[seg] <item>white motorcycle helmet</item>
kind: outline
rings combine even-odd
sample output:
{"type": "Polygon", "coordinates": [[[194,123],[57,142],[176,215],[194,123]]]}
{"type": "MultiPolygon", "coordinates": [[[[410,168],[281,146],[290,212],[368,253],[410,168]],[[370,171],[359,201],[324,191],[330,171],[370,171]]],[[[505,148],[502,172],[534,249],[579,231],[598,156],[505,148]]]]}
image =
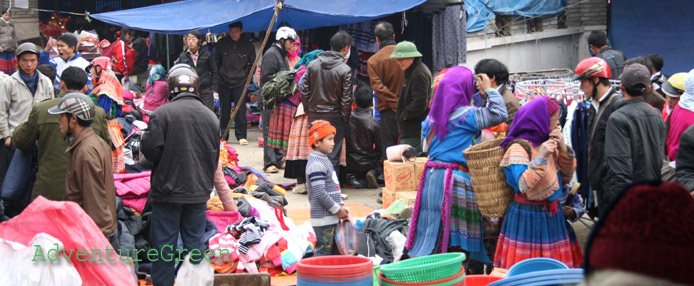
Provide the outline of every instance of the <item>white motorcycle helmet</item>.
{"type": "Polygon", "coordinates": [[[295,30],[289,27],[284,26],[286,27],[281,27],[277,30],[276,35],[276,41],[279,41],[283,39],[291,39],[292,41],[296,41],[298,40],[298,36],[295,30]]]}

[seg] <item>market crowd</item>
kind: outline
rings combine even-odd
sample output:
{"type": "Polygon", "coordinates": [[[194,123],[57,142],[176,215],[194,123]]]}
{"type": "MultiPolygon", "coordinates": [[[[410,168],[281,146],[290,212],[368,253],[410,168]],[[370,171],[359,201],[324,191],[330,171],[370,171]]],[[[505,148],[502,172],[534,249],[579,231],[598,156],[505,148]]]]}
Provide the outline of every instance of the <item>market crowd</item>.
{"type": "MultiPolygon", "coordinates": [[[[354,52],[352,36],[341,30],[330,37],[329,50],[315,50],[301,54],[299,36],[291,27],[280,27],[268,49],[263,52],[258,75],[259,92],[253,97],[262,107],[264,173],[279,173],[298,182],[294,193],[308,193],[311,222],[316,235],[316,256],[336,254],[335,231],[339,221],[349,216],[341,190],[343,186],[377,188],[382,182],[387,147],[406,143],[428,159],[417,193],[405,249],[410,257],[453,251],[467,252],[467,273],[488,273],[493,267],[509,268],[519,261],[536,257],[554,258],[573,268],[586,267],[588,283],[604,284],[611,279],[643,279],[657,283],[694,284],[694,277],[687,267],[694,256],[694,226],[690,220],[694,205],[694,71],[662,75],[663,59],[657,54],[629,59],[609,46],[604,31],[591,32],[587,42],[594,57],[581,60],[574,70],[581,91],[570,104],[543,95],[522,104],[515,96],[507,67],[496,59],[483,59],[471,69],[458,65],[433,74],[424,63],[417,44],[406,41],[396,43],[392,24],[380,21],[372,31],[380,50],[367,60],[369,82],[358,81],[347,61],[354,52]],[[505,153],[499,165],[514,196],[503,217],[484,217],[480,211],[467,162],[462,152],[473,145],[496,139],[505,153]],[[569,222],[588,217],[597,219],[587,246],[582,249],[569,222]],[[564,129],[581,128],[580,136],[565,136],[564,129]],[[577,195],[576,181],[589,190],[577,195]]],[[[140,157],[136,168],[151,169],[151,188],[146,207],[151,210],[150,240],[155,248],[176,244],[179,234],[185,249],[204,249],[205,212],[210,194],[215,188],[226,210],[238,210],[220,162],[220,139],[231,119],[232,104],[239,101],[256,56],[256,48],[244,38],[241,22],[229,24],[229,33],[210,49],[203,45],[206,37],[194,30],[185,35],[186,48],[169,70],[147,58],[147,44],[134,30],[123,28],[117,41],[102,46],[101,56],[87,61],[78,51],[78,38],[72,33],[49,39],[43,50],[31,43],[18,44],[9,13],[4,10],[0,24],[0,68],[4,73],[0,87],[1,180],[4,188],[30,189],[4,202],[3,218],[17,215],[36,197],[77,202],[90,216],[115,249],[120,245],[113,174],[126,172],[125,158],[140,157]],[[124,154],[123,142],[133,134],[140,136],[138,154],[124,154]],[[216,97],[220,103],[221,118],[213,112],[216,97]],[[142,91],[140,104],[135,104],[134,88],[142,91]]],[[[174,262],[156,261],[151,270],[154,285],[174,285],[174,262]]],[[[245,103],[241,105],[234,120],[234,134],[240,145],[248,144],[245,103]]]]}

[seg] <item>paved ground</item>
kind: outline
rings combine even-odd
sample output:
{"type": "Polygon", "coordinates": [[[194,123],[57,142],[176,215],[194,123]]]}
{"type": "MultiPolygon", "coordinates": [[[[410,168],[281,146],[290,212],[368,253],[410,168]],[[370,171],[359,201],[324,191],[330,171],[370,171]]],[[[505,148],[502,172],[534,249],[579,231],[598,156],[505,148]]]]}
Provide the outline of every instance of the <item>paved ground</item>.
{"type": "MultiPolygon", "coordinates": [[[[249,166],[261,171],[263,167],[263,149],[258,146],[257,138],[262,136],[262,132],[256,125],[248,129],[248,135],[249,145],[245,146],[238,145],[238,141],[234,138],[229,141],[236,150],[239,155],[239,161],[242,166],[249,166]]],[[[343,189],[343,192],[349,195],[349,199],[344,203],[349,204],[364,204],[377,209],[382,207],[381,204],[377,204],[376,200],[381,189],[343,189]]],[[[286,210],[291,213],[294,210],[300,210],[304,211],[308,209],[309,204],[307,195],[298,195],[288,191],[286,196],[289,203],[286,210]]],[[[572,224],[579,240],[580,244],[584,247],[590,231],[584,224],[577,222],[572,224]]],[[[266,174],[270,180],[276,183],[291,183],[295,181],[283,177],[283,171],[277,174],[266,174]]],[[[592,226],[592,222],[585,220],[592,226]]],[[[231,131],[232,136],[233,138],[233,129],[231,131]]]]}

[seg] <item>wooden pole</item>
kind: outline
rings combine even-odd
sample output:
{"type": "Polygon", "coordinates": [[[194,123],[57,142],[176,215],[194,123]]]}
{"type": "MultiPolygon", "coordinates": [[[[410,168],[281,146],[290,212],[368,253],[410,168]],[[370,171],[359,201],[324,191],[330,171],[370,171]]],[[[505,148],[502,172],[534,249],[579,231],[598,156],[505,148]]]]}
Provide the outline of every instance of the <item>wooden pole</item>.
{"type": "MultiPolygon", "coordinates": [[[[259,60],[262,55],[262,51],[263,51],[278,15],[278,13],[282,8],[282,3],[280,0],[274,8],[275,12],[266,32],[264,40],[261,46],[260,51],[256,56],[256,57],[246,80],[242,94],[237,103],[232,113],[228,124],[221,138],[223,139],[227,137],[234,119],[240,108],[241,104],[245,104],[244,101],[245,100],[249,85],[255,72],[259,60]]],[[[269,122],[263,122],[265,128],[267,128],[269,122]]],[[[258,100],[262,100],[260,97],[258,100]]]]}

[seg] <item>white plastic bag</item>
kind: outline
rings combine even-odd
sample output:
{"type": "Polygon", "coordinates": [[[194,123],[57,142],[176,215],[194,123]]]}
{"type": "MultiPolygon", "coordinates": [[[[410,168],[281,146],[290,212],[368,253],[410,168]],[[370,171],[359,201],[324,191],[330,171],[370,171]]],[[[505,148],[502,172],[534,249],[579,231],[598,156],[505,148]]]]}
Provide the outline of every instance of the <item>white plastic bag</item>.
{"type": "Polygon", "coordinates": [[[193,264],[189,261],[189,253],[185,258],[179,270],[175,280],[175,285],[180,286],[210,286],[214,285],[214,270],[211,264],[204,259],[197,265],[193,264]]]}
{"type": "Polygon", "coordinates": [[[79,274],[70,260],[63,255],[58,256],[57,252],[63,249],[63,243],[51,235],[44,233],[38,233],[31,241],[28,246],[13,242],[0,239],[0,265],[4,265],[0,269],[0,285],[49,285],[62,286],[83,285],[82,280],[79,274]]]}
{"type": "Polygon", "coordinates": [[[386,239],[386,241],[390,244],[392,252],[394,257],[394,261],[392,262],[396,262],[399,261],[402,256],[403,252],[406,242],[407,238],[401,233],[398,231],[394,231],[390,233],[390,234],[386,239]]]}

